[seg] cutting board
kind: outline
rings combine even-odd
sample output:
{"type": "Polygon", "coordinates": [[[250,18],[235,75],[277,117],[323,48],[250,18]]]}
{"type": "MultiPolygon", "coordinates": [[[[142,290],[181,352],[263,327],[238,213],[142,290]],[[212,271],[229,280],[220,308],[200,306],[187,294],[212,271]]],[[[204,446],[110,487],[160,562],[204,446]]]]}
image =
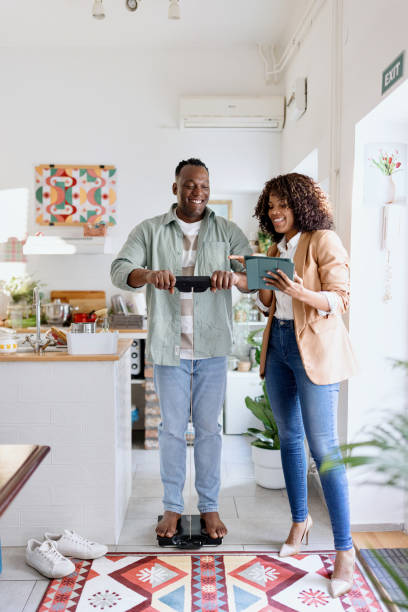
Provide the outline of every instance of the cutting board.
{"type": "Polygon", "coordinates": [[[70,304],[74,307],[78,306],[80,312],[84,312],[88,313],[92,311],[101,309],[106,307],[106,296],[105,291],[51,291],[50,294],[51,301],[55,299],[59,299],[63,302],[66,302],[70,304]]]}

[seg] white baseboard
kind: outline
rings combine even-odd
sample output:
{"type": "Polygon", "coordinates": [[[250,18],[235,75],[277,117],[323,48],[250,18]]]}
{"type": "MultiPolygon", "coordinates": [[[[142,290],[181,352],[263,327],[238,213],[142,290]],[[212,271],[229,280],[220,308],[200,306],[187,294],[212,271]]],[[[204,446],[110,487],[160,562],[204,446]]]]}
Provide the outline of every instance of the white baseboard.
{"type": "Polygon", "coordinates": [[[404,525],[395,523],[379,523],[375,524],[351,524],[351,532],[377,532],[398,531],[404,531],[404,525]]]}

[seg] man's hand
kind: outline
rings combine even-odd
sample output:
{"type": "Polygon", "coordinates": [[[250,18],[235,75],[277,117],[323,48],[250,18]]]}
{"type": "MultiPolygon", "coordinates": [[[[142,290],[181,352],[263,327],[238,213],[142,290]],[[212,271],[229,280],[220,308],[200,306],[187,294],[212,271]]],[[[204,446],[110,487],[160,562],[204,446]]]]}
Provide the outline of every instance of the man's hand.
{"type": "Polygon", "coordinates": [[[146,283],[151,284],[157,289],[168,290],[172,295],[174,292],[174,287],[176,282],[176,278],[172,272],[168,270],[164,270],[154,271],[149,270],[146,274],[146,283]]]}
{"type": "Polygon", "coordinates": [[[239,276],[235,273],[231,271],[221,271],[214,271],[211,277],[211,292],[215,293],[218,288],[218,290],[225,289],[230,290],[234,286],[238,284],[239,280],[239,276]]]}

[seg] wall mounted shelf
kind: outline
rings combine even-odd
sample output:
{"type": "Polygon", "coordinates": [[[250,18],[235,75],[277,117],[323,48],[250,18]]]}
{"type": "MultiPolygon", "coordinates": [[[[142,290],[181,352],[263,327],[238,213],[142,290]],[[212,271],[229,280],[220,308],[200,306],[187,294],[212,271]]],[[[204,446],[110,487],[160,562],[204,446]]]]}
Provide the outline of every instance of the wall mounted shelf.
{"type": "Polygon", "coordinates": [[[112,242],[110,236],[92,237],[75,237],[43,236],[29,236],[23,248],[24,255],[47,255],[51,254],[60,255],[89,254],[109,254],[113,253],[112,242]]]}

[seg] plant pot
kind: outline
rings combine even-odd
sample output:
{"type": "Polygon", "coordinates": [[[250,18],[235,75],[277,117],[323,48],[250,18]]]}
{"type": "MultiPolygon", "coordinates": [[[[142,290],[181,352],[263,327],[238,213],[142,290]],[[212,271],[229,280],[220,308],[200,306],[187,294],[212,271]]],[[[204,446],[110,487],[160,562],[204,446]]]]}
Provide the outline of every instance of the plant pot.
{"type": "Polygon", "coordinates": [[[276,489],[286,488],[282,467],[280,450],[273,450],[257,447],[252,445],[252,458],[254,465],[254,471],[256,483],[265,488],[276,489]]]}

